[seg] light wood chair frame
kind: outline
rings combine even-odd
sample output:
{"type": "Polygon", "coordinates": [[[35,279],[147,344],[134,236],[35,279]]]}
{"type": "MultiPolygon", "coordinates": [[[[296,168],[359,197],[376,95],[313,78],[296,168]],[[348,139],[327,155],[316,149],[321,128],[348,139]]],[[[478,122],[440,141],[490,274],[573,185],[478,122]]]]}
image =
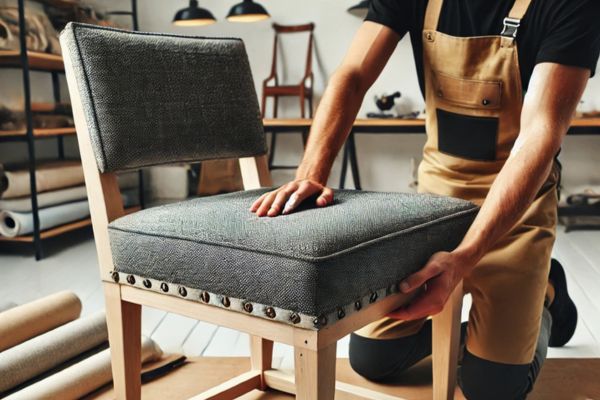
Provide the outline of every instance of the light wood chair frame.
{"type": "MultiPolygon", "coordinates": [[[[88,195],[101,276],[103,281],[115,393],[118,399],[138,400],[141,396],[140,362],[141,354],[141,305],[148,306],[241,331],[250,334],[251,370],[193,398],[196,399],[231,399],[253,390],[271,388],[296,395],[297,399],[314,400],[333,400],[335,392],[343,392],[346,398],[383,400],[397,398],[366,389],[335,381],[336,343],[341,338],[407,303],[409,297],[403,294],[391,295],[318,331],[309,330],[180,298],[106,281],[114,269],[108,232],[108,223],[126,215],[115,173],[100,173],[94,155],[82,104],[69,53],[65,51],[64,60],[88,195]],[[271,368],[274,341],[294,346],[295,372],[293,376],[271,368]]],[[[452,399],[454,392],[460,329],[460,312],[462,301],[462,288],[458,287],[441,314],[433,318],[433,353],[434,399],[452,399]]],[[[264,156],[239,159],[245,190],[252,189],[271,184],[264,156]]]]}

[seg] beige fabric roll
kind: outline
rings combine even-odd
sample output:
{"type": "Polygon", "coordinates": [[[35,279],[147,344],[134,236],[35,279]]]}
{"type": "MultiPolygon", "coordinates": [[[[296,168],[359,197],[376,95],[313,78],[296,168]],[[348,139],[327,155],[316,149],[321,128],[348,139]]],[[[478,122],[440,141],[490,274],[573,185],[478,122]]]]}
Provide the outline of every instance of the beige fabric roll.
{"type": "MultiPolygon", "coordinates": [[[[79,161],[64,161],[41,164],[36,171],[36,184],[38,193],[80,185],[84,183],[83,170],[79,161]]],[[[5,170],[4,175],[7,185],[6,190],[1,194],[4,199],[21,197],[31,195],[28,169],[12,171],[5,170]]]]}
{"type": "MultiPolygon", "coordinates": [[[[112,378],[110,350],[107,349],[92,356],[59,372],[33,384],[7,397],[6,400],[52,400],[56,399],[67,400],[75,400],[111,382],[112,378]]],[[[141,362],[156,361],[163,355],[159,346],[149,338],[142,338],[142,353],[141,362]]]]}
{"type": "MultiPolygon", "coordinates": [[[[69,188],[52,191],[41,193],[37,196],[38,206],[40,209],[57,205],[86,199],[87,195],[85,186],[78,186],[69,188]]],[[[32,212],[31,201],[31,196],[12,199],[0,200],[0,210],[19,212],[32,212]]]]}
{"type": "Polygon", "coordinates": [[[0,393],[8,390],[26,381],[54,368],[75,357],[102,344],[108,340],[106,321],[104,312],[100,312],[93,315],[73,321],[44,334],[31,339],[17,346],[11,348],[0,353],[0,393]]]}
{"type": "Polygon", "coordinates": [[[13,50],[18,48],[18,42],[12,33],[10,28],[7,23],[0,18],[0,49],[7,50],[13,50]]]}
{"type": "Polygon", "coordinates": [[[4,350],[24,342],[29,339],[44,333],[78,318],[81,312],[82,305],[80,300],[73,292],[63,291],[20,306],[14,307],[4,312],[0,313],[0,352],[4,350]]]}

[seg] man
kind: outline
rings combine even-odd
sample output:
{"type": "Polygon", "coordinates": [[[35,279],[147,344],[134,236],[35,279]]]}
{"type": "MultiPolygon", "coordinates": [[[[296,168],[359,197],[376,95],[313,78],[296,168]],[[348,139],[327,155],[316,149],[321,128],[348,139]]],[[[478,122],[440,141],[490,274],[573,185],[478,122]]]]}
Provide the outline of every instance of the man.
{"type": "Polygon", "coordinates": [[[600,2],[593,0],[373,0],[368,16],[358,32],[341,66],[333,75],[315,117],[304,158],[297,172],[297,179],[260,197],[250,209],[259,216],[273,217],[290,212],[307,198],[315,199],[318,207],[333,203],[333,191],[326,186],[331,166],[351,127],[366,92],[383,69],[401,37],[410,32],[421,87],[427,104],[427,140],[419,173],[419,191],[464,198],[481,206],[480,212],[460,245],[453,251],[434,254],[424,268],[401,283],[402,292],[426,288],[411,304],[351,335],[350,358],[354,370],[372,380],[392,380],[431,351],[431,326],[428,317],[439,312],[461,278],[473,301],[467,328],[459,382],[468,399],[522,399],[531,389],[545,357],[548,344],[561,346],[571,338],[576,324],[576,310],[567,293],[564,273],[559,264],[549,260],[555,236],[559,167],[555,159],[588,80],[594,72],[600,50],[600,2]]]}

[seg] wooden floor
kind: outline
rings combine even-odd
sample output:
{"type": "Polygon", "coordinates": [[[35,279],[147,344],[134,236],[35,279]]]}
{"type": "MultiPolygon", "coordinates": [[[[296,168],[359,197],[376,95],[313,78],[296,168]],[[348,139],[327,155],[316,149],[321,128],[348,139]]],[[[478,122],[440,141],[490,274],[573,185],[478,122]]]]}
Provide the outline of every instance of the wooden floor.
{"type": "MultiPolygon", "coordinates": [[[[90,230],[84,230],[48,242],[48,255],[42,262],[35,262],[27,247],[16,249],[0,247],[0,302],[24,303],[54,292],[67,289],[74,291],[82,299],[84,315],[104,308],[94,245],[90,230]]],[[[567,271],[571,293],[579,309],[580,319],[576,333],[570,344],[562,349],[549,349],[549,357],[574,358],[600,357],[600,231],[587,231],[564,233],[561,229],[553,255],[562,262],[567,271]]],[[[154,339],[167,352],[181,352],[189,356],[249,356],[248,337],[236,331],[193,320],[188,318],[144,307],[143,314],[143,332],[154,339]]],[[[290,347],[279,344],[275,345],[275,367],[291,368],[293,364],[293,354],[290,347]]],[[[348,357],[348,338],[344,338],[338,345],[338,357],[348,357]]],[[[464,317],[469,303],[468,298],[465,303],[464,317]]]]}

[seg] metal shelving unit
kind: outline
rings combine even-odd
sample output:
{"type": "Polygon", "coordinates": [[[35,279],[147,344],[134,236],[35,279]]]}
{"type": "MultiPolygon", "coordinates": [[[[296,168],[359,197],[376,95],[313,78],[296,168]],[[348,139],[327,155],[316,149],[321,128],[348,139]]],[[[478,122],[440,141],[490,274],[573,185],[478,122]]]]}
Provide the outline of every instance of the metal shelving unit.
{"type": "MultiPolygon", "coordinates": [[[[27,145],[33,222],[34,228],[33,234],[14,238],[0,237],[0,242],[32,243],[34,248],[36,261],[43,258],[43,251],[42,240],[57,236],[90,225],[92,220],[86,219],[67,224],[43,231],[40,230],[39,212],[35,174],[37,167],[35,151],[35,143],[37,139],[56,139],[57,143],[58,159],[64,159],[64,137],[75,135],[75,127],[51,129],[36,129],[33,125],[33,113],[37,111],[51,110],[61,102],[60,77],[64,72],[64,66],[62,57],[58,55],[31,51],[26,48],[26,40],[25,0],[18,0],[18,5],[20,50],[0,51],[0,68],[16,68],[21,69],[24,98],[25,129],[12,131],[0,131],[0,142],[22,142],[27,145]],[[54,104],[33,104],[31,100],[31,71],[37,71],[49,73],[52,81],[54,104]]],[[[107,14],[118,15],[130,15],[132,19],[132,24],[134,31],[139,29],[137,9],[137,0],[131,0],[131,11],[119,11],[107,14]]],[[[72,7],[78,5],[78,1],[70,0],[35,0],[41,3],[56,7],[72,7]]],[[[144,207],[143,194],[143,178],[140,170],[139,175],[140,206],[144,207]]],[[[140,208],[134,207],[127,210],[131,212],[140,208]]]]}

